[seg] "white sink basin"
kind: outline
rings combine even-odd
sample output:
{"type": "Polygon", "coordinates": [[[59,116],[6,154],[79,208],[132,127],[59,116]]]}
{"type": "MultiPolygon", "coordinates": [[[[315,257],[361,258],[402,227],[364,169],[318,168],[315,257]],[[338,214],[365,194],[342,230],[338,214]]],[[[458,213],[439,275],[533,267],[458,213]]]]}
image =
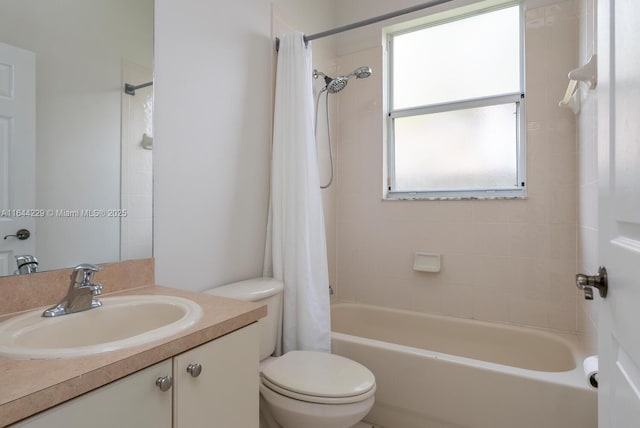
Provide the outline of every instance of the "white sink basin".
{"type": "Polygon", "coordinates": [[[192,325],[200,319],[202,311],[198,304],[190,300],[178,297],[161,295],[137,295],[133,296],[106,297],[101,299],[103,306],[77,313],[50,318],[42,317],[42,308],[8,319],[0,324],[0,355],[16,358],[43,359],[76,357],[106,352],[140,345],[176,334],[192,325]]]}

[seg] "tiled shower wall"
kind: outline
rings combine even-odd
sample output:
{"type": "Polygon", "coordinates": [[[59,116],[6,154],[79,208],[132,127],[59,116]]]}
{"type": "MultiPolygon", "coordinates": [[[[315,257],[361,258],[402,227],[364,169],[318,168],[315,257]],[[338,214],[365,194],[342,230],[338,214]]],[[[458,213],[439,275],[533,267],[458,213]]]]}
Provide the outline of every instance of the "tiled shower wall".
{"type": "MultiPolygon", "coordinates": [[[[152,154],[151,147],[146,148],[141,144],[145,135],[153,139],[152,126],[153,89],[149,87],[137,90],[135,96],[124,95],[122,96],[120,194],[121,194],[121,208],[127,211],[127,215],[120,219],[120,260],[144,259],[152,257],[153,227],[153,183],[152,154]]],[[[153,80],[152,70],[137,64],[123,62],[123,82],[148,82],[153,80]]]]}
{"type": "MultiPolygon", "coordinates": [[[[597,105],[595,93],[586,90],[582,95],[581,111],[578,117],[579,175],[578,271],[591,274],[597,273],[598,265],[598,216],[597,133],[597,105]]],[[[596,40],[595,0],[579,0],[579,58],[580,64],[586,63],[592,54],[597,53],[596,40]]],[[[578,329],[589,352],[593,354],[597,353],[597,300],[589,301],[580,298],[578,306],[578,329]]]]}
{"type": "Polygon", "coordinates": [[[378,38],[371,46],[339,57],[339,72],[347,72],[361,65],[370,65],[375,72],[370,78],[356,81],[338,97],[337,240],[337,270],[336,293],[338,299],[463,317],[506,322],[572,331],[577,331],[577,294],[573,279],[577,266],[577,192],[578,188],[576,122],[572,112],[558,107],[567,85],[567,72],[578,65],[578,0],[570,0],[526,11],[526,64],[527,182],[528,196],[525,200],[438,201],[382,201],[384,121],[382,51],[378,38]],[[414,251],[442,253],[442,270],[438,273],[415,272],[412,268],[414,251]]]}

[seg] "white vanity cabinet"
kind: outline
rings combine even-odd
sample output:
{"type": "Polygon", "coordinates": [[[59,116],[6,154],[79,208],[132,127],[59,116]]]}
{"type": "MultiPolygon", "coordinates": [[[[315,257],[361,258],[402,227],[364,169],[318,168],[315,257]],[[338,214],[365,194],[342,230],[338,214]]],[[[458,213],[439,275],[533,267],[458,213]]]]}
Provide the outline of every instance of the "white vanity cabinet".
{"type": "Polygon", "coordinates": [[[259,417],[259,350],[258,327],[255,323],[174,357],[142,370],[12,425],[12,428],[49,428],[54,427],[77,428],[152,428],[240,428],[257,428],[259,417]],[[165,386],[166,391],[161,391],[159,379],[170,378],[171,387],[165,386]]]}
{"type": "Polygon", "coordinates": [[[174,394],[173,412],[174,428],[258,428],[259,412],[259,348],[258,325],[254,324],[184,353],[173,358],[174,394]],[[198,372],[198,363],[202,371],[198,372]]]}
{"type": "Polygon", "coordinates": [[[102,428],[148,427],[161,428],[171,428],[172,406],[172,394],[163,392],[155,385],[156,379],[171,373],[172,367],[172,360],[167,360],[135,373],[33,416],[12,426],[18,428],[43,428],[60,427],[79,428],[83,427],[102,428]]]}

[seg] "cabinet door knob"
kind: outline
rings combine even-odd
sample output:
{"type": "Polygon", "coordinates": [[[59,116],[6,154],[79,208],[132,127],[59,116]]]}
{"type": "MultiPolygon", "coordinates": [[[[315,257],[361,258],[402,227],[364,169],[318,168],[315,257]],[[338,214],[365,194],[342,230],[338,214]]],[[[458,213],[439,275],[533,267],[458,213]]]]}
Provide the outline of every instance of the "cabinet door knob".
{"type": "Polygon", "coordinates": [[[158,386],[161,391],[165,392],[169,390],[172,386],[173,384],[173,380],[171,376],[165,376],[157,378],[155,385],[158,386]]]}
{"type": "Polygon", "coordinates": [[[197,377],[201,374],[202,370],[202,365],[198,363],[188,364],[186,371],[193,377],[197,377]]]}

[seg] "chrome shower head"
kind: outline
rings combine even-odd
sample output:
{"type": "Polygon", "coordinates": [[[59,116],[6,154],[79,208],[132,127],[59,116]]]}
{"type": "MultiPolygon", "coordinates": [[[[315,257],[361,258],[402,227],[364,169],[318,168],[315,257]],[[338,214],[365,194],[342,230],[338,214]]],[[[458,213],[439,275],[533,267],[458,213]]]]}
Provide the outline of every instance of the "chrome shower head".
{"type": "Polygon", "coordinates": [[[345,88],[350,78],[355,77],[358,79],[363,78],[369,77],[372,73],[370,66],[362,66],[345,76],[339,76],[335,78],[332,78],[321,72],[315,69],[313,71],[313,78],[316,79],[319,77],[323,77],[326,85],[324,89],[330,93],[334,94],[339,92],[345,88]]]}
{"type": "Polygon", "coordinates": [[[363,66],[358,68],[348,75],[349,77],[354,76],[358,79],[363,78],[367,78],[371,76],[372,72],[371,68],[368,66],[363,66]]]}
{"type": "Polygon", "coordinates": [[[327,89],[330,93],[334,93],[334,94],[339,92],[345,88],[348,82],[348,77],[339,76],[334,79],[330,80],[327,84],[327,89]]]}

